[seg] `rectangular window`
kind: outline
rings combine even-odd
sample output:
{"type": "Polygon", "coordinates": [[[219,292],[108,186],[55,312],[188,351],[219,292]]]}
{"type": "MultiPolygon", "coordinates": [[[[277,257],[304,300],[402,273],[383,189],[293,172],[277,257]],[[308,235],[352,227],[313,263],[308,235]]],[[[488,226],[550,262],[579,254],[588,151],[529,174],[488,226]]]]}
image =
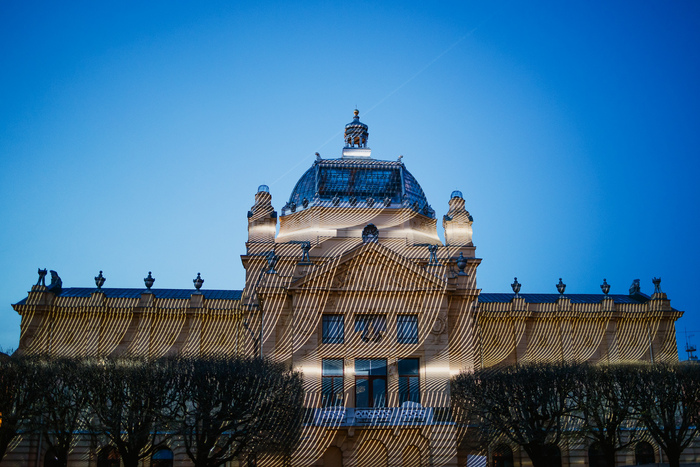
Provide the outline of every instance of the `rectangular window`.
{"type": "Polygon", "coordinates": [[[355,405],[358,408],[375,407],[386,407],[387,377],[387,363],[385,359],[355,359],[355,405]]]}
{"type": "Polygon", "coordinates": [[[336,406],[343,406],[343,376],[344,372],[343,365],[343,359],[322,359],[322,403],[323,407],[336,406]]]}
{"type": "Polygon", "coordinates": [[[399,391],[399,402],[400,404],[407,401],[420,403],[419,365],[419,359],[415,358],[411,358],[407,359],[398,359],[399,391]]]}
{"type": "Polygon", "coordinates": [[[340,344],[344,343],[344,315],[338,314],[324,314],[322,317],[322,343],[336,344],[340,344]]]}
{"type": "Polygon", "coordinates": [[[355,315],[355,325],[354,329],[355,333],[360,333],[360,336],[363,342],[380,342],[387,329],[385,315],[361,314],[355,315]]]}
{"type": "Polygon", "coordinates": [[[397,315],[397,342],[400,344],[418,344],[418,319],[417,315],[397,315]]]}

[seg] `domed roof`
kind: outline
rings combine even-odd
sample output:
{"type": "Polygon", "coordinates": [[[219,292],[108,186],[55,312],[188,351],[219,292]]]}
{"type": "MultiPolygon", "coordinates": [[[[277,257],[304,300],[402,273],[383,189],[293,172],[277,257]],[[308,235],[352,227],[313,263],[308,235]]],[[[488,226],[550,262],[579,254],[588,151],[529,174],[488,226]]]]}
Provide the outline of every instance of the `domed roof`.
{"type": "Polygon", "coordinates": [[[409,208],[430,218],[435,218],[435,212],[430,206],[422,189],[417,181],[400,161],[384,161],[369,159],[323,159],[315,161],[311,168],[307,170],[297,183],[287,203],[282,209],[282,217],[314,206],[380,208],[409,208]]]}

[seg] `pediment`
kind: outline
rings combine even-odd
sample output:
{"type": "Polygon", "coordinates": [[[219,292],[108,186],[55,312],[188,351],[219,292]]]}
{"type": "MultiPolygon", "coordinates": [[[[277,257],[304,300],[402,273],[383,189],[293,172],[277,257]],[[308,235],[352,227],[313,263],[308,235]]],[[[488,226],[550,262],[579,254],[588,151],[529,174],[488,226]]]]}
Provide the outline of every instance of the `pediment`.
{"type": "Polygon", "coordinates": [[[441,290],[445,285],[444,280],[425,270],[399,255],[390,249],[377,243],[362,243],[346,252],[342,255],[321,265],[314,271],[292,283],[288,289],[295,290],[336,290],[359,291],[399,291],[406,292],[422,290],[441,290]]]}

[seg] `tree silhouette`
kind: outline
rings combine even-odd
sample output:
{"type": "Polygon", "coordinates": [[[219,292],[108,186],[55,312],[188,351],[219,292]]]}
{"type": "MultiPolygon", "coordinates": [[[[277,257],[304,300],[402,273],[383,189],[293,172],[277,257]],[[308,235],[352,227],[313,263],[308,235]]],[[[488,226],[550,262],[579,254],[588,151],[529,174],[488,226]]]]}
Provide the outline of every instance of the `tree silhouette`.
{"type": "Polygon", "coordinates": [[[555,448],[567,426],[569,415],[573,409],[570,397],[575,385],[575,367],[568,364],[533,364],[481,370],[473,373],[463,373],[453,378],[451,386],[451,397],[458,424],[462,427],[460,443],[466,443],[483,451],[492,444],[503,438],[521,446],[527,453],[535,467],[548,467],[555,448]]]}
{"type": "Polygon", "coordinates": [[[8,356],[3,354],[0,360],[0,461],[3,459],[9,445],[18,434],[20,430],[29,430],[32,414],[32,410],[40,393],[40,389],[36,376],[37,367],[34,363],[35,358],[27,356],[18,355],[8,356]]]}
{"type": "Polygon", "coordinates": [[[665,453],[670,467],[679,467],[681,454],[697,436],[700,419],[700,365],[693,363],[684,363],[670,364],[660,363],[640,366],[638,371],[633,373],[634,383],[634,395],[639,416],[649,433],[665,453]]]}
{"type": "Polygon", "coordinates": [[[640,419],[635,415],[636,403],[634,390],[635,384],[634,374],[640,370],[637,365],[622,364],[612,365],[596,365],[584,364],[575,369],[576,384],[572,395],[575,408],[572,416],[580,420],[579,434],[593,441],[601,452],[607,467],[614,467],[616,453],[630,446],[636,439],[640,419]]]}
{"type": "Polygon", "coordinates": [[[33,362],[36,367],[36,383],[42,388],[40,397],[37,398],[32,409],[32,423],[35,428],[43,437],[48,447],[55,456],[59,465],[66,466],[68,455],[75,442],[77,434],[86,429],[86,422],[88,403],[88,396],[87,387],[84,383],[84,368],[80,360],[65,358],[40,357],[33,362]]]}
{"type": "Polygon", "coordinates": [[[260,358],[233,357],[192,360],[184,360],[180,362],[177,387],[178,403],[177,417],[179,424],[177,431],[183,439],[187,455],[197,467],[216,467],[237,458],[242,454],[254,455],[263,453],[282,454],[291,452],[299,440],[302,417],[303,388],[300,373],[285,370],[282,366],[260,358]]]}
{"type": "Polygon", "coordinates": [[[125,467],[137,467],[139,460],[150,456],[154,452],[164,446],[172,431],[167,422],[172,420],[171,411],[175,406],[175,394],[173,380],[174,359],[149,360],[138,358],[106,358],[85,362],[84,379],[90,398],[89,406],[92,414],[91,428],[94,433],[106,437],[117,449],[125,467]]]}

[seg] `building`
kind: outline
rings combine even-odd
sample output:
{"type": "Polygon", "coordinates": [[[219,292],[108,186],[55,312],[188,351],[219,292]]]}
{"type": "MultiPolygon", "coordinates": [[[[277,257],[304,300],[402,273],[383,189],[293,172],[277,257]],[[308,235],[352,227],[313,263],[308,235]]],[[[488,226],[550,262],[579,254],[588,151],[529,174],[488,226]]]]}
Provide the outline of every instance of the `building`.
{"type": "MultiPolygon", "coordinates": [[[[514,293],[482,293],[477,284],[478,257],[472,239],[473,220],[459,191],[452,192],[442,223],[445,245],[438,236],[436,215],[418,182],[401,161],[376,160],[367,146],[369,132],[356,109],[353,121],[345,126],[345,146],[339,159],[323,159],[319,156],[299,180],[278,217],[267,186],[260,186],[248,216],[248,240],[242,261],[247,277],[243,291],[210,291],[197,288],[190,290],[151,289],[150,273],[146,280],[147,289],[103,289],[98,275],[95,288],[65,289],[37,284],[14,308],[22,317],[20,351],[75,355],[130,353],[152,355],[258,352],[303,371],[308,411],[302,445],[293,455],[292,465],[339,466],[466,466],[467,454],[456,451],[455,428],[450,418],[449,381],[457,372],[518,362],[571,360],[616,362],[631,360],[677,361],[674,322],[683,314],[671,306],[657,279],[653,295],[642,294],[637,280],[626,295],[611,295],[604,281],[601,295],[566,294],[566,285],[560,280],[557,294],[520,294],[517,278],[512,285],[514,293]]],[[[580,453],[562,447],[563,466],[569,466],[580,453]]],[[[86,464],[94,465],[94,453],[83,457],[86,464]]],[[[187,459],[174,447],[176,461],[187,459]]],[[[623,463],[634,464],[634,453],[623,463]]],[[[527,456],[515,454],[526,465],[527,456]]]]}

